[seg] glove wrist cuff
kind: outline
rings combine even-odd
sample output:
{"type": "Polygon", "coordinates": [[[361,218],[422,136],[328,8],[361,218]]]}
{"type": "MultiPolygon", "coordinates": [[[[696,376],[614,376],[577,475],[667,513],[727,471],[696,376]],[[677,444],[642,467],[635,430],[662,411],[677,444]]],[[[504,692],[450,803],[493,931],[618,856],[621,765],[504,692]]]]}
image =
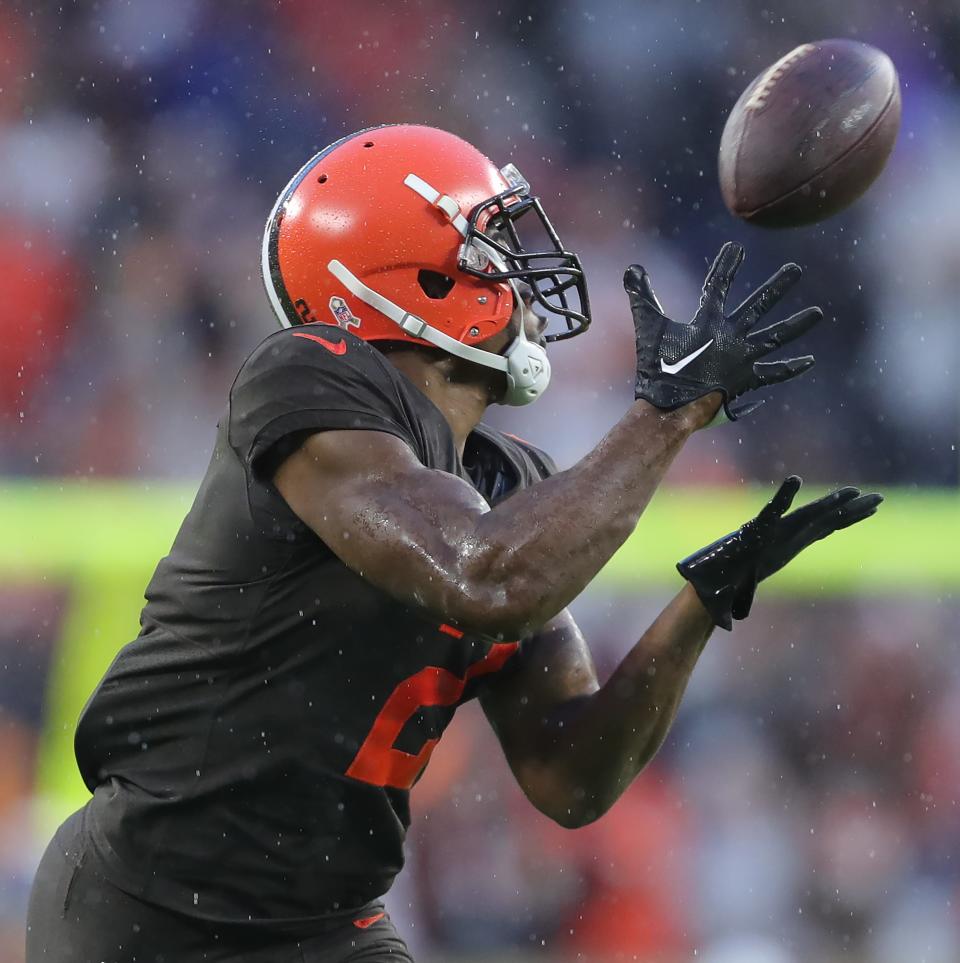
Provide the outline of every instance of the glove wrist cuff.
{"type": "Polygon", "coordinates": [[[719,571],[717,550],[724,544],[722,540],[676,563],[677,570],[692,586],[716,625],[730,632],[734,620],[742,620],[748,618],[758,582],[755,571],[743,570],[737,573],[719,571]]]}
{"type": "Polygon", "coordinates": [[[706,584],[706,582],[692,574],[688,565],[690,558],[677,563],[677,570],[685,580],[689,582],[694,589],[699,599],[715,624],[729,632],[732,628],[732,621],[733,589],[729,586],[723,586],[719,587],[706,584]]]}

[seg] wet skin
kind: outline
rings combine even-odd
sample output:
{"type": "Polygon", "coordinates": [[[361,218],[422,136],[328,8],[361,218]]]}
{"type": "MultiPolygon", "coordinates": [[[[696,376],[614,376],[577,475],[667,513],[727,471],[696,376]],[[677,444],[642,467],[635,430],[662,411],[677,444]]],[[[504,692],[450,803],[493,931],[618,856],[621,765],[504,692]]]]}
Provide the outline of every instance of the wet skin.
{"type": "MultiPolygon", "coordinates": [[[[588,647],[567,608],[630,535],[668,467],[691,434],[711,421],[721,402],[716,393],[668,414],[638,400],[592,451],[572,467],[490,508],[472,485],[455,476],[425,468],[402,440],[383,432],[331,431],[314,434],[276,470],[274,483],[294,512],[350,567],[390,595],[464,628],[502,639],[524,638],[522,669],[506,679],[492,678],[480,700],[520,786],[535,806],[563,826],[585,825],[608,809],[660,747],[713,623],[690,585],[686,585],[638,641],[608,681],[600,687],[588,647]]],[[[468,434],[503,392],[503,375],[427,349],[412,346],[384,352],[391,362],[434,402],[448,420],[461,454],[468,434]]],[[[530,339],[540,339],[544,324],[531,308],[524,290],[508,329],[483,344],[487,350],[502,352],[522,323],[530,339]]]]}

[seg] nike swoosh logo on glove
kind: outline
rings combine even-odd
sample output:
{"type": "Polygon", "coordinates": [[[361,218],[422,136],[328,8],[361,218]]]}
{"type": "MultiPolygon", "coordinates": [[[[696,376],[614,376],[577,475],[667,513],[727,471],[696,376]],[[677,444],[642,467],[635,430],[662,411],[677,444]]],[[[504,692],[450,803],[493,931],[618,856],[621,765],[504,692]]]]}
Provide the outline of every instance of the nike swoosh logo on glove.
{"type": "Polygon", "coordinates": [[[304,332],[293,332],[293,336],[309,339],[321,345],[335,355],[344,355],[347,349],[346,341],[332,342],[318,336],[304,332]]]}
{"type": "Polygon", "coordinates": [[[713,343],[713,339],[711,339],[695,351],[685,357],[674,363],[668,363],[661,358],[661,367],[664,372],[670,374],[676,374],[706,350],[713,343]]]}

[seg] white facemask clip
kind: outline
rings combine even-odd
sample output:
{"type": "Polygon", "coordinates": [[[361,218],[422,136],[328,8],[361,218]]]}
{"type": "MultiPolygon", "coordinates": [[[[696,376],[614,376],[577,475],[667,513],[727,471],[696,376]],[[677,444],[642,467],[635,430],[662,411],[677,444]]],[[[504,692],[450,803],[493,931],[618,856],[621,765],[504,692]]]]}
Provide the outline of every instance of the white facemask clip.
{"type": "MultiPolygon", "coordinates": [[[[545,350],[541,345],[527,339],[524,326],[521,322],[517,336],[509,346],[503,356],[507,362],[506,374],[508,389],[503,403],[512,406],[521,406],[532,403],[545,391],[549,384],[551,376],[551,366],[545,350]]],[[[517,305],[522,302],[515,282],[511,280],[510,285],[513,290],[517,305]]]]}

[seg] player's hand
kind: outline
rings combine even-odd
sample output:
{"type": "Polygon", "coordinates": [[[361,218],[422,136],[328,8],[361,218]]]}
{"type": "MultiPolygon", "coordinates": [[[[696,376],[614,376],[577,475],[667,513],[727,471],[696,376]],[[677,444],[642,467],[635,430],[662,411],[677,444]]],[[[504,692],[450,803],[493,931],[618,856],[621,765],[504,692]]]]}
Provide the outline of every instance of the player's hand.
{"type": "Polygon", "coordinates": [[[679,562],[677,568],[681,575],[690,582],[717,625],[729,630],[733,619],[743,619],[748,616],[757,584],[782,568],[806,547],[838,530],[857,523],[874,514],[883,499],[879,493],[863,494],[855,487],[841,488],[790,513],[786,513],[802,483],[800,477],[792,475],[785,479],[777,493],[758,515],[740,528],[679,562]]]}
{"type": "Polygon", "coordinates": [[[678,323],[667,317],[655,295],[645,269],[633,264],[625,271],[624,286],[630,300],[636,335],[637,363],[636,395],[661,409],[673,410],[714,391],[722,392],[726,416],[731,420],[759,406],[760,401],[731,406],[732,401],[747,391],[792,379],[810,368],[815,361],[811,355],[770,362],[759,360],[807,331],[823,317],[820,309],[813,306],[765,328],[754,330],[764,316],[802,276],[801,268],[793,263],[785,265],[744,300],[731,314],[725,315],[725,304],[730,286],[744,255],[743,248],[732,242],[725,243],[706,276],[699,308],[691,323],[678,323]]]}

